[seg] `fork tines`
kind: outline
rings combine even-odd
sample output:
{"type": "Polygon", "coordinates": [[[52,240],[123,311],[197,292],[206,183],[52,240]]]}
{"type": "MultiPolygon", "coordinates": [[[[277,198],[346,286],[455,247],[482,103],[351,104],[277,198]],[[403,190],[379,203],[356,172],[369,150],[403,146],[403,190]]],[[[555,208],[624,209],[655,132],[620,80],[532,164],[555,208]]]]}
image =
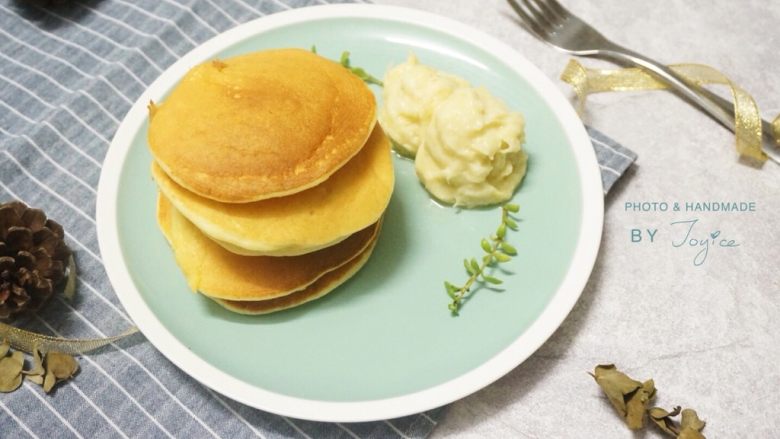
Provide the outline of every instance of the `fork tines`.
{"type": "Polygon", "coordinates": [[[524,24],[540,38],[545,39],[545,36],[555,31],[555,28],[560,26],[563,21],[567,20],[571,14],[556,0],[507,0],[510,5],[522,20],[524,24]]]}

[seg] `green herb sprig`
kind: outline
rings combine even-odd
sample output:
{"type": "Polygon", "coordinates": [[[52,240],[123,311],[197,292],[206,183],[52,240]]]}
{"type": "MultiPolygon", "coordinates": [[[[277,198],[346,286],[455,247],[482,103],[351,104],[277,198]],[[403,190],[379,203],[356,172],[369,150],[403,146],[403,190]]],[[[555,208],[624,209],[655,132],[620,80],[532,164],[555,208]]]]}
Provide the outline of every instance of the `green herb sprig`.
{"type": "Polygon", "coordinates": [[[349,70],[365,82],[369,84],[374,84],[380,86],[384,86],[382,81],[366,72],[363,68],[357,67],[352,67],[350,60],[350,51],[343,51],[340,60],[340,64],[349,70]]]}
{"type": "MultiPolygon", "coordinates": [[[[383,83],[382,81],[366,72],[363,68],[357,67],[352,67],[350,59],[350,51],[343,51],[340,60],[340,64],[347,69],[357,76],[365,82],[369,84],[374,84],[383,87],[383,83]]],[[[317,50],[316,45],[311,45],[310,51],[315,54],[318,54],[317,50]]]]}
{"type": "Polygon", "coordinates": [[[506,204],[501,207],[502,214],[501,222],[495,233],[488,238],[483,238],[480,243],[482,250],[486,253],[481,257],[481,264],[477,258],[464,259],[464,267],[470,278],[461,286],[457,286],[447,281],[444,282],[445,289],[451,300],[448,307],[452,314],[457,316],[466,298],[473,293],[472,286],[477,282],[481,282],[494,285],[502,284],[502,280],[486,273],[486,269],[495,266],[499,263],[505,263],[510,261],[512,256],[517,255],[517,250],[505,241],[507,229],[518,230],[516,221],[511,214],[519,212],[519,206],[515,204],[506,204]]]}

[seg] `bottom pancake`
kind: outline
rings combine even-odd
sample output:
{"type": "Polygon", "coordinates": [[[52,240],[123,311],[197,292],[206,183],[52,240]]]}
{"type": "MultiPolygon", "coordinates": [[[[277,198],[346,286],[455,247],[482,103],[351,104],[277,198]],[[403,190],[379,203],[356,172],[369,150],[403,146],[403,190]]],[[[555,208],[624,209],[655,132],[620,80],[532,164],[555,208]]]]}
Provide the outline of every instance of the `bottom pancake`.
{"type": "Polygon", "coordinates": [[[229,252],[206,236],[193,224],[177,211],[163,195],[158,196],[158,223],[174,252],[176,260],[183,272],[191,289],[214,299],[255,302],[281,298],[308,287],[324,275],[362,256],[367,248],[373,245],[380,227],[377,223],[352,235],[338,244],[304,255],[285,257],[255,256],[243,256],[229,252]]]}
{"type": "Polygon", "coordinates": [[[266,314],[298,306],[322,297],[329,293],[342,284],[358,272],[369,259],[375,246],[376,236],[366,249],[354,258],[342,266],[323,275],[313,283],[304,289],[275,299],[256,301],[235,301],[219,299],[211,299],[228,310],[241,314],[254,315],[266,314]]]}

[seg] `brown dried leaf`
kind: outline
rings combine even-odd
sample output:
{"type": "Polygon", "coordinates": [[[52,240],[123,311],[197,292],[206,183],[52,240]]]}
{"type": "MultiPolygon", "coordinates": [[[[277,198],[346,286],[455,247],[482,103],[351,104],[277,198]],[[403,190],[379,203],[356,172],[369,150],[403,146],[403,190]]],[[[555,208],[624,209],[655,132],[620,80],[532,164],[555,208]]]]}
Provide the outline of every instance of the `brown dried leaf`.
{"type": "Polygon", "coordinates": [[[705,427],[706,423],[699,418],[695,410],[691,409],[684,409],[681,413],[681,428],[691,428],[697,431],[701,431],[705,427]]]}
{"type": "Polygon", "coordinates": [[[49,393],[53,388],[57,381],[52,372],[47,372],[42,381],[43,390],[47,393],[49,393]]]}
{"type": "Polygon", "coordinates": [[[645,413],[650,400],[655,396],[655,389],[653,380],[651,379],[644,382],[641,387],[632,394],[628,395],[628,399],[626,403],[626,422],[629,429],[636,430],[643,428],[644,426],[645,413]]]}
{"type": "Polygon", "coordinates": [[[673,409],[671,413],[662,408],[658,407],[651,408],[648,412],[651,420],[663,431],[667,433],[673,437],[677,437],[680,431],[680,428],[672,418],[676,416],[680,413],[680,407],[678,406],[673,409]]]}
{"type": "Polygon", "coordinates": [[[705,439],[701,432],[701,431],[705,426],[705,422],[701,420],[693,409],[684,409],[681,413],[681,430],[678,439],[705,439]]]}
{"type": "Polygon", "coordinates": [[[678,439],[707,439],[699,432],[705,427],[705,422],[699,419],[695,411],[691,409],[681,410],[681,407],[676,406],[671,413],[661,408],[655,407],[649,410],[650,417],[653,421],[661,430],[678,439]],[[679,425],[673,418],[682,413],[681,420],[679,425]]]}
{"type": "Polygon", "coordinates": [[[44,381],[44,377],[45,371],[39,350],[36,347],[33,351],[33,365],[31,369],[27,371],[22,371],[28,381],[30,381],[39,385],[43,385],[44,381]]]}
{"type": "Polygon", "coordinates": [[[0,392],[11,392],[17,389],[22,384],[22,370],[24,363],[24,355],[21,351],[16,351],[10,356],[6,356],[0,359],[0,392]]]}
{"type": "Polygon", "coordinates": [[[613,364],[607,364],[605,365],[599,365],[595,367],[594,374],[591,374],[604,392],[621,417],[625,419],[627,414],[626,400],[626,396],[632,394],[642,387],[642,383],[631,378],[616,369],[613,364]]]}
{"type": "Polygon", "coordinates": [[[42,375],[27,375],[26,378],[29,381],[39,385],[43,385],[44,381],[44,376],[42,375]]]}
{"type": "Polygon", "coordinates": [[[48,394],[58,382],[69,379],[78,371],[78,364],[73,356],[56,352],[48,352],[45,357],[45,364],[46,372],[43,384],[43,389],[48,394]]]}
{"type": "Polygon", "coordinates": [[[701,432],[688,428],[681,430],[680,434],[677,437],[677,439],[706,439],[704,435],[701,432]]]}
{"type": "Polygon", "coordinates": [[[42,360],[40,353],[37,349],[33,349],[33,365],[31,369],[23,372],[25,375],[32,376],[43,376],[45,372],[43,365],[42,360]]]}

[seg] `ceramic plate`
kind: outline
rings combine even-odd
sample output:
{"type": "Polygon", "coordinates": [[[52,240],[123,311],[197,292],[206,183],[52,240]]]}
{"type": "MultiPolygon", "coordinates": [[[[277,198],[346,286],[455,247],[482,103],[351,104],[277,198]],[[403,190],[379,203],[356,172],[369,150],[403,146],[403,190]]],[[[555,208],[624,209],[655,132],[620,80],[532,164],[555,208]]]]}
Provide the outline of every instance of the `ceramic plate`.
{"type": "Polygon", "coordinates": [[[402,416],[443,405],[483,388],[521,363],[554,332],[579,298],[596,258],[602,229],[603,199],[599,170],[587,134],[568,102],[539,70],[505,44],[462,24],[420,11],[370,5],[336,5],[293,10],[258,19],[221,34],[197,48],[164,72],[132,107],[113,140],[103,168],[97,206],[100,247],[112,285],[131,317],[153,345],[185,372],[224,395],[262,410],[305,419],[328,421],[365,421],[402,416]],[[480,255],[479,239],[493,231],[500,221],[498,209],[462,210],[437,206],[419,184],[410,161],[395,157],[396,186],[374,254],[366,266],[352,279],[324,298],[295,309],[266,316],[239,316],[190,291],[155,220],[156,188],[150,176],[151,157],[147,145],[147,102],[161,100],[190,67],[208,59],[279,47],[309,48],[314,44],[322,55],[337,60],[344,49],[350,51],[352,62],[379,76],[413,52],[424,63],[461,76],[476,85],[483,86],[525,115],[529,171],[513,200],[521,206],[519,231],[510,233],[508,239],[520,252],[505,268],[503,291],[480,290],[456,318],[449,313],[442,281],[462,282],[466,276],[462,266],[463,257],[480,255]]]}

